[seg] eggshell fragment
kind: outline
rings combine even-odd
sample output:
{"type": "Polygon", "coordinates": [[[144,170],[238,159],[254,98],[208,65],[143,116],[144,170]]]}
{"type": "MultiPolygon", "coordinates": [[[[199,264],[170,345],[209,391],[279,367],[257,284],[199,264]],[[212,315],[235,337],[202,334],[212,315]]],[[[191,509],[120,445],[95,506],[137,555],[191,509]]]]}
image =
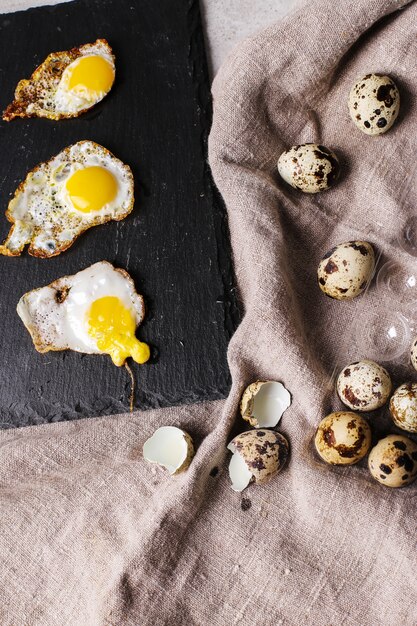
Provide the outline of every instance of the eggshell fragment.
{"type": "Polygon", "coordinates": [[[410,382],[404,384],[397,388],[390,400],[390,410],[391,416],[395,424],[402,429],[411,432],[417,432],[417,383],[410,382]]]}
{"type": "Polygon", "coordinates": [[[269,428],[277,425],[286,409],[291,405],[291,395],[281,382],[269,381],[265,382],[257,381],[248,386],[243,394],[240,406],[241,414],[244,420],[248,421],[254,428],[269,428]]]}
{"type": "Polygon", "coordinates": [[[315,446],[317,451],[320,456],[326,463],[334,465],[351,465],[357,463],[366,455],[370,448],[371,444],[371,431],[369,426],[365,419],[361,416],[352,412],[335,412],[330,414],[321,421],[315,435],[315,446]]]}
{"type": "Polygon", "coordinates": [[[372,411],[381,407],[386,403],[390,395],[392,388],[391,378],[385,368],[370,360],[363,360],[349,365],[342,370],[337,380],[337,392],[342,402],[350,408],[356,410],[365,412],[372,411]]]}
{"type": "Polygon", "coordinates": [[[192,440],[189,434],[179,428],[170,426],[165,426],[157,429],[154,433],[143,445],[143,457],[149,462],[158,464],[166,468],[171,475],[177,474],[186,470],[189,466],[194,455],[194,448],[192,440]]]}
{"type": "Polygon", "coordinates": [[[335,154],[327,148],[318,144],[310,143],[301,145],[294,146],[280,155],[278,162],[278,169],[279,173],[284,180],[293,187],[298,189],[306,193],[317,193],[327,189],[335,183],[339,175],[340,169],[339,162],[335,154]]]}
{"type": "Polygon", "coordinates": [[[341,300],[350,300],[361,294],[365,289],[373,274],[375,266],[375,254],[372,245],[365,241],[350,241],[336,246],[326,253],[320,262],[318,268],[318,283],[321,290],[328,296],[334,299],[341,300]]]}
{"type": "Polygon", "coordinates": [[[383,134],[389,130],[395,121],[398,115],[400,106],[400,95],[397,87],[394,82],[389,76],[377,74],[368,74],[357,81],[350,91],[348,105],[350,115],[354,123],[360,130],[366,134],[374,136],[383,134]]]}
{"type": "Polygon", "coordinates": [[[405,436],[392,434],[380,440],[374,448],[370,451],[368,462],[370,473],[378,482],[388,487],[396,488],[405,486],[413,482],[417,476],[417,444],[412,440],[405,436]]]}
{"type": "Polygon", "coordinates": [[[274,430],[258,429],[242,433],[234,438],[227,447],[233,454],[229,466],[229,473],[232,483],[232,489],[239,492],[244,490],[252,481],[258,484],[264,484],[276,475],[284,466],[288,457],[289,449],[288,443],[284,436],[274,430]]]}

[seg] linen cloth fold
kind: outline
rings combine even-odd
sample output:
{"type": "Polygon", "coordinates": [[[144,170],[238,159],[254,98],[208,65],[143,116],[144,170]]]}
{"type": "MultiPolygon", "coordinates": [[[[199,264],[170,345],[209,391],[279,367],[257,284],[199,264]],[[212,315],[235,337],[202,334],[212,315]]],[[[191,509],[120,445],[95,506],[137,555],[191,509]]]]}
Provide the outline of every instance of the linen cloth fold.
{"type": "Polygon", "coordinates": [[[245,315],[230,344],[228,357],[233,379],[231,395],[223,401],[4,432],[0,433],[0,622],[2,626],[127,625],[298,626],[302,624],[340,626],[416,625],[416,485],[402,490],[383,489],[370,476],[365,465],[333,470],[317,460],[311,447],[318,420],[331,410],[336,399],[325,391],[342,344],[357,315],[376,307],[372,289],[356,301],[339,303],[325,298],[316,285],[315,273],[320,256],[336,243],[364,237],[387,257],[408,260],[395,244],[395,237],[416,208],[416,43],[417,3],[402,0],[313,0],[300,10],[240,45],[221,69],[213,84],[214,118],[208,155],[214,176],[227,206],[237,283],[245,315]],[[242,496],[231,491],[227,471],[226,445],[234,424],[241,392],[253,379],[282,380],[294,396],[279,428],[291,442],[291,457],[287,468],[265,487],[251,486],[242,496]],[[374,139],[355,129],[347,113],[347,94],[356,77],[371,72],[388,73],[398,82],[403,99],[401,116],[387,134],[374,139]],[[290,189],[277,177],[276,160],[284,148],[307,141],[318,141],[341,155],[344,176],[332,190],[312,198],[290,189]],[[198,451],[188,471],[174,479],[144,461],[141,455],[142,444],[159,425],[180,425],[194,437],[198,451]]]}

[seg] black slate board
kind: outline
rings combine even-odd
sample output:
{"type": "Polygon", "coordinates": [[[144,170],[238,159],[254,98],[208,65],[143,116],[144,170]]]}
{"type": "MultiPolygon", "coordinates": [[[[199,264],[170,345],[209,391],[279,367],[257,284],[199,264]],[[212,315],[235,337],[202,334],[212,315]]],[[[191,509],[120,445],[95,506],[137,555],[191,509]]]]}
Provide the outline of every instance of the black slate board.
{"type": "Polygon", "coordinates": [[[224,208],[214,189],[206,159],[211,110],[210,96],[198,2],[194,0],[79,0],[69,3],[0,16],[0,107],[2,111],[11,100],[18,79],[29,77],[36,66],[52,51],[64,50],[102,37],[107,38],[117,57],[117,77],[112,92],[100,105],[79,119],[56,122],[36,119],[0,122],[0,237],[5,238],[9,227],[4,215],[11,194],[30,169],[76,141],[89,138],[103,145],[132,167],[136,182],[136,202],[134,212],[122,222],[115,222],[89,230],[66,252],[50,260],[35,259],[25,253],[21,258],[0,257],[1,278],[0,297],[1,341],[0,378],[0,426],[9,427],[117,413],[127,410],[130,384],[126,371],[113,365],[109,357],[66,352],[38,354],[14,309],[22,293],[105,259],[129,271],[147,302],[148,316],[137,335],[154,347],[152,362],[143,366],[132,365],[137,382],[136,406],[144,409],[225,397],[231,384],[226,358],[227,344],[237,320],[224,208]]]}

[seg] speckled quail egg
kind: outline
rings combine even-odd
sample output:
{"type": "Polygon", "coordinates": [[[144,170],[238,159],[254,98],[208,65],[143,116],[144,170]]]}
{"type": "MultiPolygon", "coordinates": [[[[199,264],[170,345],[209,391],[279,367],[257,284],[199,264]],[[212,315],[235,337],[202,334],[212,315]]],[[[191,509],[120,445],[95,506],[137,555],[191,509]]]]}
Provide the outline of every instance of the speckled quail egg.
{"type": "Polygon", "coordinates": [[[413,342],[410,355],[411,361],[412,366],[417,370],[417,338],[415,338],[413,342]]]}
{"type": "Polygon", "coordinates": [[[286,409],[291,405],[291,395],[282,383],[274,381],[256,381],[248,386],[243,393],[240,406],[241,414],[244,420],[248,421],[254,428],[261,428],[276,427],[286,409]]]}
{"type": "Polygon", "coordinates": [[[371,431],[369,426],[365,419],[361,416],[352,412],[335,412],[330,414],[321,421],[315,435],[315,446],[317,451],[320,456],[326,463],[334,465],[349,465],[354,464],[361,460],[369,451],[371,444],[371,431]]]}
{"type": "Polygon", "coordinates": [[[239,492],[244,490],[250,483],[263,484],[267,482],[281,470],[287,461],[289,450],[289,445],[285,437],[276,431],[260,429],[245,432],[238,435],[231,441],[227,447],[233,454],[229,466],[229,473],[232,483],[232,489],[239,492]]]}
{"type": "Polygon", "coordinates": [[[402,429],[411,432],[417,432],[417,383],[410,382],[403,384],[397,388],[390,400],[390,413],[395,424],[402,429]]]}
{"type": "Polygon", "coordinates": [[[377,481],[386,486],[395,488],[405,486],[414,481],[417,476],[417,444],[407,436],[392,434],[380,440],[370,453],[368,463],[371,474],[377,481]]]}
{"type": "Polygon", "coordinates": [[[375,266],[375,256],[373,248],[370,243],[363,241],[350,241],[336,246],[327,252],[319,263],[318,270],[318,283],[322,291],[328,296],[334,299],[341,300],[350,300],[361,294],[372,277],[375,266]]]}
{"type": "Polygon", "coordinates": [[[373,361],[369,360],[363,360],[349,365],[342,370],[337,379],[337,392],[342,402],[350,408],[356,410],[365,412],[372,411],[381,407],[387,402],[392,389],[392,384],[391,379],[388,373],[384,368],[373,361]]]}
{"type": "Polygon", "coordinates": [[[398,116],[400,104],[400,97],[398,89],[394,82],[389,76],[376,74],[368,74],[356,82],[350,91],[348,103],[349,111],[351,117],[356,126],[363,132],[369,135],[381,135],[389,130],[398,116]]]}
{"type": "Polygon", "coordinates": [[[280,155],[278,162],[278,169],[279,173],[284,180],[293,187],[307,193],[317,193],[327,189],[335,183],[339,175],[340,171],[339,161],[334,153],[322,145],[311,143],[306,144],[294,146],[280,155]]]}

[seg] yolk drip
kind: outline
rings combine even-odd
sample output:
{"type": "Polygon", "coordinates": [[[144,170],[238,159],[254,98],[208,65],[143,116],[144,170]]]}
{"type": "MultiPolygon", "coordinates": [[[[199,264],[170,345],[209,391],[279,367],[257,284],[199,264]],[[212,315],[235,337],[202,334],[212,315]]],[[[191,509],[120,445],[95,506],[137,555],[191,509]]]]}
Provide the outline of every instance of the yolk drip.
{"type": "Polygon", "coordinates": [[[66,186],[71,201],[75,209],[84,213],[88,213],[101,210],[104,206],[112,201],[116,197],[118,188],[117,181],[111,172],[104,168],[97,166],[93,166],[77,170],[67,181],[66,186]]]}
{"type": "Polygon", "coordinates": [[[148,345],[139,341],[135,336],[136,326],[134,316],[123,304],[119,298],[112,296],[108,296],[95,300],[92,304],[87,314],[88,324],[88,334],[96,340],[98,349],[110,355],[115,365],[119,366],[123,365],[128,357],[132,357],[134,361],[141,364],[146,362],[150,356],[150,350],[148,345]]]}
{"type": "Polygon", "coordinates": [[[83,92],[89,95],[95,96],[107,93],[111,89],[114,79],[115,74],[112,65],[104,58],[98,55],[81,57],[70,66],[68,70],[69,74],[68,83],[69,90],[83,92]]]}

